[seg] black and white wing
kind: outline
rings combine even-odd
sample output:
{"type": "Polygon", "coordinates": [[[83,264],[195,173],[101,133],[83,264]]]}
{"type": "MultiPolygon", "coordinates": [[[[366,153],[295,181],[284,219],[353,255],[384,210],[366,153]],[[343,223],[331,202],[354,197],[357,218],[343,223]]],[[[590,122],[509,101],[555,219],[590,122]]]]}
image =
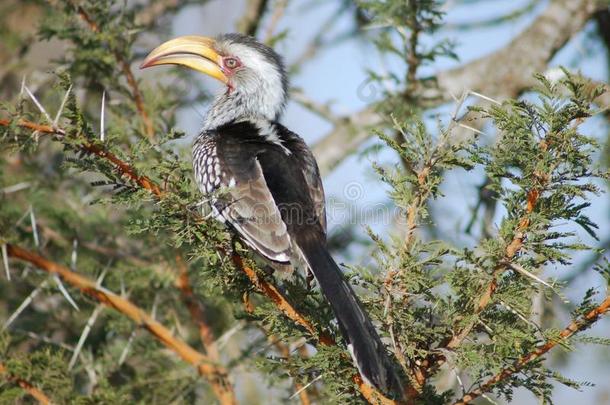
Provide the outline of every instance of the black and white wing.
{"type": "Polygon", "coordinates": [[[236,229],[246,243],[269,259],[278,262],[289,262],[292,255],[292,247],[290,237],[277,205],[268,187],[257,155],[262,151],[265,145],[252,131],[252,126],[245,124],[232,124],[204,137],[199,138],[194,147],[194,166],[197,182],[202,192],[209,194],[219,189],[224,189],[213,199],[213,207],[219,219],[228,223],[236,229]]]}
{"type": "Polygon", "coordinates": [[[285,147],[292,151],[299,167],[302,169],[304,178],[311,198],[314,204],[316,213],[320,224],[325,234],[327,226],[325,207],[325,194],[317,163],[311,151],[300,136],[289,130],[280,124],[274,124],[280,139],[285,147]]]}

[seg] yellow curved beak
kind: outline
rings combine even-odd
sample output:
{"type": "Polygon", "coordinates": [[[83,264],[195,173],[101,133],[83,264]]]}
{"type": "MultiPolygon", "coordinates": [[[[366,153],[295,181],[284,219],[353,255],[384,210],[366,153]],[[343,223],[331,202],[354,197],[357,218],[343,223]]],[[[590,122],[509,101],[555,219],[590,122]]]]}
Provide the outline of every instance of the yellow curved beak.
{"type": "Polygon", "coordinates": [[[161,65],[181,65],[206,74],[219,80],[226,84],[228,80],[221,67],[222,61],[222,57],[215,51],[214,47],[215,41],[211,38],[199,36],[183,36],[168,41],[162,44],[149,53],[141,65],[140,69],[161,65]]]}

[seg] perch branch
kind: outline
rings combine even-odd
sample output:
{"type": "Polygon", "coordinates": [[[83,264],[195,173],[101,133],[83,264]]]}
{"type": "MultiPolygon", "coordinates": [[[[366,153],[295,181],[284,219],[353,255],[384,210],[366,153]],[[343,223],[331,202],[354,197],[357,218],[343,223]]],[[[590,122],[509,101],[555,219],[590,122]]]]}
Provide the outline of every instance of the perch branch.
{"type": "MultiPolygon", "coordinates": [[[[152,139],[154,135],[154,127],[153,122],[145,108],[144,101],[137,81],[134,75],[129,61],[125,59],[124,55],[115,50],[113,52],[116,59],[131,91],[131,94],[136,106],[138,112],[144,125],[144,132],[149,139],[152,139]]],[[[94,33],[100,33],[100,27],[91,17],[81,5],[75,5],[78,14],[81,18],[94,33]]]]}
{"type": "Polygon", "coordinates": [[[176,253],[176,262],[179,270],[179,274],[175,282],[176,287],[180,290],[182,299],[189,311],[192,319],[197,325],[201,341],[205,349],[208,356],[215,361],[219,361],[219,354],[215,342],[215,338],[213,333],[207,322],[204,310],[201,303],[197,298],[192,289],[188,274],[188,268],[182,257],[176,253]]]}
{"type": "Polygon", "coordinates": [[[48,396],[43,392],[37,388],[28,381],[22,378],[9,374],[5,366],[0,361],[0,375],[4,376],[5,379],[10,382],[16,384],[33,397],[41,404],[46,405],[51,405],[52,403],[48,396]]]}
{"type": "MultiPolygon", "coordinates": [[[[265,296],[271,300],[278,308],[282,312],[293,321],[304,328],[319,339],[320,344],[327,345],[337,345],[332,337],[324,333],[316,332],[315,328],[303,315],[298,312],[273,284],[259,277],[255,270],[245,265],[240,255],[233,254],[232,259],[237,268],[245,273],[254,286],[265,296]]],[[[100,146],[86,142],[81,145],[84,151],[95,155],[112,163],[120,173],[131,179],[141,187],[149,191],[157,198],[163,198],[164,194],[158,186],[149,178],[138,174],[131,166],[100,146]]],[[[352,379],[358,386],[359,392],[372,404],[389,405],[397,402],[387,398],[362,380],[359,374],[355,374],[352,379]]],[[[42,125],[20,119],[17,123],[18,126],[42,133],[56,135],[60,137],[65,136],[65,130],[58,128],[53,128],[47,125],[42,125]]],[[[0,120],[0,126],[10,126],[11,122],[7,120],[0,120]]]]}
{"type": "Polygon", "coordinates": [[[454,403],[454,405],[464,405],[481,396],[486,392],[488,392],[496,385],[517,373],[527,365],[545,354],[559,344],[565,341],[578,332],[584,330],[594,323],[603,315],[610,310],[610,295],[598,306],[589,312],[582,318],[572,322],[562,330],[557,338],[552,340],[548,340],[545,344],[539,347],[515,361],[511,367],[505,368],[478,388],[467,393],[461,399],[454,403]]]}
{"type": "Polygon", "coordinates": [[[131,319],[138,325],[150,332],[156,339],[187,362],[195,367],[201,376],[207,378],[219,400],[223,404],[235,404],[236,402],[233,391],[228,381],[227,371],[221,366],[213,364],[208,357],[194,349],[186,343],[172,335],[171,331],[155,320],[147,313],[128,300],[100,286],[96,282],[68,269],[39,255],[12,244],[7,244],[7,251],[9,256],[32,264],[51,274],[56,274],[69,284],[95,299],[102,304],[118,311],[131,319]]]}

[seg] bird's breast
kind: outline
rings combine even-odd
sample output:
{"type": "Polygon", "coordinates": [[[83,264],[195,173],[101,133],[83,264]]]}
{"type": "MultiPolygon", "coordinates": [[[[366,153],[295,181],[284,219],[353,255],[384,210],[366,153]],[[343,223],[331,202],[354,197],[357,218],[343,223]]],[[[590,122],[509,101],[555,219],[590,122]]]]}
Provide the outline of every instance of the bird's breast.
{"type": "Polygon", "coordinates": [[[205,194],[210,194],[220,187],[223,174],[218,154],[218,149],[214,137],[202,137],[197,140],[193,148],[193,163],[195,178],[201,192],[205,194]]]}

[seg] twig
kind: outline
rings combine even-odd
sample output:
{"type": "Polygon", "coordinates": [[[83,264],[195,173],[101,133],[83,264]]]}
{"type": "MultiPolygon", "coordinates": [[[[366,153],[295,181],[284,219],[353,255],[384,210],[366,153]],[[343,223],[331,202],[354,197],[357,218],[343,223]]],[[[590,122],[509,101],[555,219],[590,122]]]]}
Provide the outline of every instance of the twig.
{"type": "MultiPolygon", "coordinates": [[[[149,191],[157,197],[161,197],[163,193],[159,187],[148,177],[138,175],[134,168],[110,152],[95,144],[87,142],[84,142],[80,147],[86,152],[93,154],[108,161],[114,165],[121,174],[129,178],[143,188],[149,191]]],[[[65,136],[65,131],[60,128],[54,128],[48,125],[39,124],[24,120],[20,120],[17,124],[18,126],[42,133],[61,136],[65,136]]],[[[5,119],[0,119],[0,126],[9,126],[12,121],[5,119]]]]}
{"type": "Polygon", "coordinates": [[[158,0],[146,4],[146,6],[136,13],[134,21],[135,21],[136,25],[149,26],[155,23],[158,18],[167,15],[176,10],[183,4],[187,2],[183,0],[158,0]]]}
{"type": "Polygon", "coordinates": [[[339,124],[339,118],[335,116],[332,111],[328,104],[321,104],[310,98],[300,89],[293,89],[291,93],[291,99],[296,102],[300,104],[305,108],[313,113],[326,120],[333,124],[339,124]]]}
{"type": "MultiPolygon", "coordinates": [[[[236,254],[232,254],[232,260],[239,270],[244,272],[261,293],[272,301],[278,308],[282,312],[294,322],[303,327],[323,345],[336,345],[334,339],[326,333],[316,331],[312,324],[290,304],[274,285],[259,277],[254,269],[245,265],[242,258],[236,254]]],[[[155,182],[145,176],[138,175],[131,166],[97,144],[85,143],[80,145],[84,151],[95,155],[112,163],[121,174],[131,179],[142,188],[148,190],[157,198],[162,198],[164,194],[155,182]]],[[[142,322],[142,314],[132,312],[137,308],[124,308],[125,304],[134,305],[114,294],[106,291],[100,296],[100,292],[83,287],[81,289],[97,298],[120,311],[129,311],[137,322],[142,322]],[[112,294],[112,301],[107,297],[107,293],[112,294]]],[[[355,374],[352,379],[358,386],[359,391],[367,401],[373,404],[395,404],[396,402],[387,398],[371,386],[364,382],[359,374],[355,374]]],[[[16,124],[23,128],[39,131],[43,133],[59,135],[59,139],[65,135],[65,131],[59,128],[55,128],[45,125],[41,125],[25,120],[21,120],[16,124]]],[[[193,356],[197,357],[202,356],[208,358],[187,345],[187,349],[180,347],[187,352],[180,352],[190,357],[182,357],[187,361],[192,360],[193,356]]],[[[82,278],[77,273],[67,271],[71,274],[60,275],[69,282],[68,277],[82,278]]],[[[10,120],[0,120],[0,126],[10,126],[10,120]]],[[[213,369],[207,368],[199,374],[210,375],[213,369]]],[[[171,335],[168,330],[165,334],[171,335]]]]}
{"type": "Polygon", "coordinates": [[[585,329],[595,322],[604,314],[610,310],[610,295],[598,306],[589,312],[581,319],[573,321],[561,331],[557,339],[550,340],[541,346],[517,360],[509,368],[505,368],[478,388],[464,395],[461,399],[454,403],[454,405],[464,405],[470,402],[476,398],[491,390],[494,386],[518,372],[531,362],[539,358],[553,348],[568,339],[576,333],[585,329]]]}
{"type": "Polygon", "coordinates": [[[5,379],[15,384],[16,384],[33,397],[41,404],[46,405],[52,405],[50,398],[43,392],[37,388],[28,381],[20,377],[9,374],[4,364],[0,362],[0,375],[4,376],[5,379]]]}
{"type": "Polygon", "coordinates": [[[268,5],[268,0],[251,0],[247,2],[246,10],[243,16],[237,24],[237,30],[247,35],[255,36],[263,16],[265,12],[268,5]]]}
{"type": "Polygon", "coordinates": [[[179,275],[176,279],[175,284],[181,292],[182,299],[189,311],[192,319],[197,326],[202,344],[208,356],[216,362],[219,358],[219,354],[215,342],[215,338],[213,333],[207,322],[203,306],[193,292],[188,275],[188,267],[180,255],[176,253],[176,263],[179,271],[179,275]]]}
{"type": "MultiPolygon", "coordinates": [[[[459,94],[468,89],[500,99],[517,97],[536,83],[532,73],[546,70],[547,63],[575,33],[579,32],[599,7],[594,0],[553,0],[531,25],[516,37],[505,47],[487,56],[450,70],[440,72],[436,78],[437,86],[421,89],[422,107],[433,107],[449,101],[452,94],[459,94]],[[502,65],[507,69],[496,69],[502,65]]],[[[369,130],[369,126],[378,126],[384,124],[384,117],[380,115],[372,104],[359,111],[343,117],[333,129],[314,145],[313,150],[322,174],[328,173],[360,147],[363,143],[373,136],[374,132],[369,130]]]]}
{"type": "MultiPolygon", "coordinates": [[[[118,63],[130,89],[132,97],[135,103],[138,112],[144,124],[144,132],[149,139],[152,139],[154,135],[154,129],[153,122],[146,111],[142,95],[137,82],[131,68],[129,61],[126,60],[122,54],[115,50],[113,50],[114,55],[118,63]]],[[[94,33],[100,33],[100,27],[89,15],[83,7],[79,5],[73,5],[76,7],[78,14],[81,18],[89,27],[94,33]]]]}
{"type": "MultiPolygon", "coordinates": [[[[220,380],[228,381],[227,371],[223,367],[210,362],[207,356],[197,351],[186,343],[172,335],[168,329],[153,319],[148,314],[126,299],[100,286],[95,282],[39,255],[8,243],[7,250],[9,256],[31,263],[39,268],[52,274],[57,274],[70,284],[103,304],[120,312],[151,333],[154,337],[184,360],[195,367],[201,376],[207,378],[210,382],[220,380]]],[[[211,384],[220,402],[224,404],[235,404],[235,399],[231,389],[220,384],[211,384]]]]}
{"type": "MultiPolygon", "coordinates": [[[[488,305],[491,301],[492,296],[496,289],[499,276],[507,269],[515,256],[522,248],[525,237],[525,232],[529,226],[530,222],[529,216],[534,210],[541,192],[537,187],[527,191],[527,204],[524,216],[522,216],[515,230],[513,238],[506,247],[503,259],[498,262],[493,271],[491,276],[491,280],[478,300],[475,307],[474,315],[480,314],[488,305]]],[[[468,324],[452,337],[444,347],[448,349],[454,349],[458,347],[470,332],[476,323],[476,319],[468,324]]]]}
{"type": "Polygon", "coordinates": [[[265,33],[265,36],[263,42],[268,44],[273,37],[273,36],[278,24],[282,17],[286,9],[289,0],[277,0],[275,6],[265,33]]]}

